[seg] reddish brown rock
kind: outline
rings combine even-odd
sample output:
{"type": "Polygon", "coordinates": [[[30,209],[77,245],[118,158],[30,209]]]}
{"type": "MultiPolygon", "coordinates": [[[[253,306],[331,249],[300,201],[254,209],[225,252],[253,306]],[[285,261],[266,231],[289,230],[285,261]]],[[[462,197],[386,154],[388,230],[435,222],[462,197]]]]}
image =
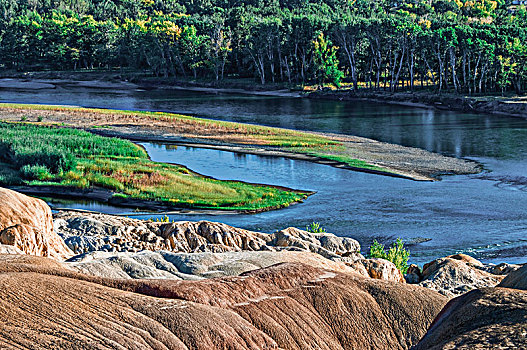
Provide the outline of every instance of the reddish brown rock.
{"type": "Polygon", "coordinates": [[[52,213],[49,207],[44,201],[24,195],[8,189],[0,188],[0,243],[6,245],[11,245],[30,255],[44,256],[62,260],[72,256],[72,253],[61,238],[53,231],[52,213]]]}
{"type": "Polygon", "coordinates": [[[2,255],[0,261],[0,347],[41,349],[58,348],[87,349],[127,348],[132,349],[278,349],[407,349],[421,338],[431,321],[446,302],[446,298],[435,292],[420,287],[360,277],[355,274],[338,273],[299,264],[282,264],[250,272],[238,277],[229,277],[200,281],[120,280],[97,278],[71,272],[49,259],[26,256],[2,255]]]}
{"type": "Polygon", "coordinates": [[[523,291],[501,288],[484,288],[472,291],[450,301],[437,317],[427,333],[413,350],[468,349],[527,349],[527,292],[523,291]]]}

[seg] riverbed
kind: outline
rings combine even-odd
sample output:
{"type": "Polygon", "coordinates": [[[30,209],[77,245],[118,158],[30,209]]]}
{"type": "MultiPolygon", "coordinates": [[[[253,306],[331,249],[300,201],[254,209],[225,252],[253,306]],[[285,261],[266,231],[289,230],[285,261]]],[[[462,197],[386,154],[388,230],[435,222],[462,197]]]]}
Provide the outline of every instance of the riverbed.
{"type": "MultiPolygon", "coordinates": [[[[388,243],[400,237],[411,245],[412,261],[420,263],[455,252],[466,252],[488,262],[527,262],[527,120],[474,114],[464,114],[362,102],[347,102],[237,95],[214,95],[177,91],[122,91],[118,92],[60,88],[49,91],[0,91],[1,102],[20,102],[81,105],[87,107],[170,111],[206,117],[282,127],[357,135],[479,161],[486,167],[486,172],[477,175],[444,177],[440,182],[419,182],[354,172],[299,160],[251,155],[199,148],[144,144],[153,160],[182,164],[199,173],[221,179],[232,179],[277,185],[318,192],[303,203],[281,210],[251,215],[208,215],[181,213],[170,217],[177,220],[214,220],[253,230],[268,232],[289,226],[304,227],[312,221],[319,221],[328,231],[358,239],[365,248],[375,239],[388,243]]],[[[120,210],[91,203],[75,203],[73,207],[99,210],[109,212],[120,210]]],[[[154,214],[138,215],[147,219],[154,214]]]]}

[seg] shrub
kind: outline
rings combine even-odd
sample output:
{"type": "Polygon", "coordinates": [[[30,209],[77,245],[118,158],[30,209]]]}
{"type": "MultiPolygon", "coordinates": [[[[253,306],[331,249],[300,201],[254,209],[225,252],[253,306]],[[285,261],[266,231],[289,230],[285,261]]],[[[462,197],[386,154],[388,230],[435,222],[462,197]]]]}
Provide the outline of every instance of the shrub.
{"type": "Polygon", "coordinates": [[[409,250],[405,249],[403,241],[399,237],[392,245],[386,253],[384,245],[374,240],[372,245],[370,247],[370,252],[366,255],[370,258],[381,258],[390,261],[404,274],[408,271],[408,261],[410,254],[409,250]]]}
{"type": "Polygon", "coordinates": [[[53,175],[52,175],[47,167],[42,165],[26,165],[21,168],[22,175],[27,179],[30,180],[38,180],[42,181],[49,180],[53,178],[53,175]]]}
{"type": "Polygon", "coordinates": [[[160,218],[159,217],[155,218],[150,218],[149,221],[160,223],[169,223],[174,222],[176,221],[171,221],[169,217],[166,215],[160,218]]]}
{"type": "Polygon", "coordinates": [[[319,222],[313,222],[307,226],[306,227],[306,231],[313,233],[326,233],[326,229],[322,228],[319,222]]]}

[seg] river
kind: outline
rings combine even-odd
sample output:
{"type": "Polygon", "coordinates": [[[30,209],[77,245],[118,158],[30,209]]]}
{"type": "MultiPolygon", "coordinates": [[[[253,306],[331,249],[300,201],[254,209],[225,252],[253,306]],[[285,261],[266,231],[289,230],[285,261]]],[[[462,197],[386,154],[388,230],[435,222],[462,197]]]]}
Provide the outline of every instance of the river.
{"type": "MultiPolygon", "coordinates": [[[[358,239],[364,248],[374,239],[389,243],[399,236],[409,244],[412,262],[421,263],[456,252],[466,252],[486,262],[527,262],[527,121],[523,119],[441,111],[364,102],[348,102],[220,94],[208,94],[179,91],[110,91],[60,87],[53,90],[29,91],[0,91],[0,101],[72,105],[137,110],[169,111],[205,117],[297,129],[323,131],[356,135],[476,160],[484,164],[486,171],[482,174],[467,176],[446,176],[439,182],[420,182],[355,172],[307,162],[274,157],[268,157],[189,147],[169,147],[153,144],[143,144],[153,160],[180,163],[200,173],[222,179],[233,179],[284,186],[318,192],[303,203],[282,210],[250,215],[173,215],[172,220],[214,220],[249,229],[268,232],[289,226],[304,227],[312,221],[320,222],[328,231],[358,239]]],[[[115,208],[79,202],[71,206],[110,212],[121,211],[115,208]]],[[[137,216],[145,219],[154,215],[149,214],[137,216]]]]}

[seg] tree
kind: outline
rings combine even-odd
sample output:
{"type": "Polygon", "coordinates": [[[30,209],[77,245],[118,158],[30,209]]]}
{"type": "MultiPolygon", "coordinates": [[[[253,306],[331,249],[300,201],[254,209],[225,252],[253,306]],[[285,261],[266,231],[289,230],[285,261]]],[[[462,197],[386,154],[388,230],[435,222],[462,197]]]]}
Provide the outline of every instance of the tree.
{"type": "Polygon", "coordinates": [[[338,69],[339,62],[337,58],[337,53],[338,47],[332,45],[331,41],[325,38],[323,33],[320,33],[317,38],[313,42],[313,55],[317,81],[321,84],[328,82],[338,87],[340,86],[340,82],[343,76],[343,72],[338,69]]]}

